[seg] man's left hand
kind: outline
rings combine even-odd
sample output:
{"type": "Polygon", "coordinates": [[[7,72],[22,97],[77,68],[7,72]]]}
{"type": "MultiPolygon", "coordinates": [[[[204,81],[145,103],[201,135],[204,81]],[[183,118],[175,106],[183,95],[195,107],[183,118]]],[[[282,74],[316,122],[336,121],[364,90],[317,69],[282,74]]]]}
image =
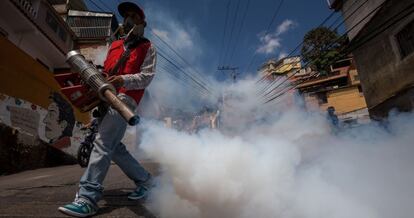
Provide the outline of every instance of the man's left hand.
{"type": "Polygon", "coordinates": [[[108,82],[112,83],[115,87],[115,88],[119,88],[123,86],[124,85],[124,81],[122,77],[120,76],[113,76],[109,78],[108,81],[108,82]]]}

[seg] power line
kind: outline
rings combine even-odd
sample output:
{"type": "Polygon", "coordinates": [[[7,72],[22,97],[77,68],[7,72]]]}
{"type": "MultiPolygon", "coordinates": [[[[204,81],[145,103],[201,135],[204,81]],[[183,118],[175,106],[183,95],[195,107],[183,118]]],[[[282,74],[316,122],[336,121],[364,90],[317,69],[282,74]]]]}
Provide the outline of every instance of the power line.
{"type": "MultiPolygon", "coordinates": [[[[192,67],[192,65],[184,58],[170,45],[157,34],[149,27],[151,31],[152,34],[163,43],[177,56],[199,76],[201,76],[201,73],[199,71],[192,67]]],[[[199,82],[208,87],[209,85],[201,81],[199,82]]],[[[198,79],[200,79],[199,77],[198,79]]]]}
{"type": "MultiPolygon", "coordinates": [[[[194,83],[189,82],[188,78],[184,77],[181,77],[179,73],[176,72],[176,70],[170,68],[168,64],[165,63],[161,64],[163,62],[160,62],[159,67],[160,67],[159,69],[157,65],[157,71],[163,72],[171,76],[174,80],[183,84],[191,88],[196,91],[201,95],[203,96],[207,96],[210,95],[203,90],[193,84],[194,83]]],[[[191,92],[189,93],[195,94],[195,92],[191,92]]]]}
{"type": "Polygon", "coordinates": [[[214,93],[207,87],[200,82],[193,74],[186,71],[183,66],[179,65],[176,60],[167,54],[168,53],[164,51],[160,48],[162,47],[157,46],[157,47],[160,52],[160,56],[169,64],[170,68],[170,70],[176,72],[184,77],[180,77],[186,79],[187,82],[193,83],[207,93],[214,96],[214,93]]]}
{"type": "MultiPolygon", "coordinates": [[[[213,94],[211,91],[202,84],[200,83],[203,83],[199,81],[192,76],[188,73],[183,70],[182,68],[172,61],[170,59],[172,58],[168,58],[166,53],[164,54],[163,55],[161,51],[157,53],[159,54],[158,55],[163,58],[178,70],[182,72],[183,73],[195,83],[205,90],[211,94],[213,94]]],[[[153,35],[157,36],[159,40],[160,40],[168,46],[170,50],[171,50],[186,63],[191,67],[191,65],[186,62],[182,56],[177,53],[173,48],[153,31],[152,30],[153,35]]],[[[94,5],[98,7],[102,10],[102,8],[101,8],[93,2],[93,0],[90,1],[94,4],[94,5]]],[[[100,1],[103,5],[105,5],[104,3],[100,1]]],[[[113,13],[113,10],[109,10],[112,11],[113,13]]],[[[108,8],[110,9],[109,6],[108,8]]]]}
{"type": "Polygon", "coordinates": [[[222,60],[223,52],[224,54],[224,48],[223,50],[225,43],[225,38],[227,30],[228,19],[230,7],[230,0],[228,0],[227,6],[226,9],[226,14],[225,18],[223,34],[222,41],[220,49],[219,58],[218,63],[220,64],[222,60]]]}
{"type": "Polygon", "coordinates": [[[187,76],[194,82],[202,88],[204,89],[211,94],[214,94],[211,91],[201,84],[195,79],[181,68],[174,63],[163,54],[160,52],[158,52],[158,54],[172,65],[178,70],[185,74],[187,76]]]}
{"type": "MultiPolygon", "coordinates": [[[[340,24],[335,28],[337,28],[345,22],[360,8],[366,3],[367,3],[368,0],[365,0],[361,5],[343,20],[341,24],[340,24]]],[[[290,57],[302,46],[304,42],[303,41],[297,45],[286,57],[290,57]]],[[[322,27],[327,21],[329,21],[336,12],[334,11],[329,15],[328,15],[318,27],[322,27]]],[[[344,11],[344,15],[345,14],[351,10],[352,8],[359,0],[355,0],[348,9],[344,11]]],[[[330,29],[331,29],[334,24],[338,21],[341,16],[337,16],[339,17],[327,28],[330,29]]],[[[265,81],[266,76],[265,75],[262,77],[257,82],[255,82],[260,84],[261,82],[265,81]]],[[[265,84],[266,88],[264,89],[267,89],[272,86],[273,86],[274,82],[269,82],[266,86],[265,84]],[[269,84],[270,83],[270,87],[269,84]]]]}
{"type": "Polygon", "coordinates": [[[245,19],[249,8],[250,2],[250,0],[247,0],[246,6],[244,11],[240,27],[239,28],[238,35],[237,33],[236,38],[234,46],[232,52],[230,53],[230,57],[229,62],[231,63],[235,52],[237,48],[238,41],[239,41],[242,30],[244,26],[245,19]]]}
{"type": "MultiPolygon", "coordinates": [[[[282,5],[283,5],[284,1],[285,0],[280,0],[280,1],[276,9],[268,26],[265,32],[264,36],[268,35],[270,31],[270,29],[277,16],[278,15],[282,5]]],[[[247,72],[250,68],[254,61],[257,55],[257,52],[254,52],[254,53],[247,65],[244,72],[247,72]]]]}
{"type": "Polygon", "coordinates": [[[110,11],[113,12],[113,11],[104,1],[98,0],[96,1],[98,1],[105,7],[110,11]]]}
{"type": "Polygon", "coordinates": [[[228,42],[225,46],[226,49],[225,50],[223,62],[223,65],[226,62],[227,56],[229,49],[231,46],[233,35],[234,29],[236,25],[236,22],[239,10],[240,2],[240,0],[238,0],[237,3],[236,9],[234,15],[233,22],[231,26],[231,29],[229,38],[228,42]]]}
{"type": "Polygon", "coordinates": [[[97,8],[102,11],[106,11],[103,9],[92,0],[89,1],[97,8]]]}
{"type": "MultiPolygon", "coordinates": [[[[348,16],[335,28],[337,28],[343,24],[347,20],[363,6],[368,0],[367,0],[364,2],[358,7],[348,16]]],[[[329,49],[337,43],[341,41],[343,37],[355,28],[357,26],[354,26],[340,37],[329,45],[327,49],[329,49]]],[[[263,91],[264,92],[264,96],[261,97],[265,97],[269,94],[273,92],[276,88],[280,86],[281,85],[278,85],[274,88],[272,90],[271,87],[276,83],[272,82],[265,90],[271,89],[271,91],[267,92],[263,91]]],[[[312,50],[305,52],[305,54],[306,54],[310,53],[312,50]]],[[[374,13],[376,9],[372,11],[368,14],[374,13]]],[[[303,44],[303,40],[302,42],[298,45],[302,45],[303,44]]],[[[378,9],[381,5],[380,5],[376,8],[378,9]]],[[[358,24],[359,26],[359,23],[363,21],[362,19],[358,24]]],[[[324,22],[328,20],[326,18],[324,22]]],[[[298,47],[298,46],[294,49],[296,50],[298,47]]],[[[324,25],[323,24],[319,25],[320,26],[324,25]]],[[[367,15],[366,19],[368,17],[367,15]]],[[[287,80],[283,81],[286,82],[286,81],[287,80]]],[[[354,2],[355,3],[357,0],[354,2]]]]}
{"type": "MultiPolygon", "coordinates": [[[[302,46],[304,42],[303,41],[297,45],[286,57],[290,57],[302,46]]],[[[317,26],[320,27],[324,25],[335,13],[336,12],[333,12],[325,18],[322,23],[317,26]]],[[[264,90],[266,90],[272,87],[276,82],[275,80],[265,85],[264,89],[263,89],[259,92],[264,92],[264,90]]],[[[263,75],[260,80],[257,81],[256,84],[260,83],[266,79],[266,75],[263,75]]],[[[354,2],[359,1],[357,0],[354,2]]]]}
{"type": "MultiPolygon", "coordinates": [[[[334,45],[338,42],[350,32],[366,19],[373,13],[383,5],[385,3],[382,3],[369,13],[352,27],[347,31],[340,37],[329,45],[328,46],[325,50],[326,53],[327,51],[327,50],[331,49],[333,45],[334,45]]],[[[291,78],[296,75],[299,71],[300,70],[298,70],[285,78],[284,80],[275,87],[270,90],[271,91],[266,92],[264,96],[262,97],[265,97],[270,94],[275,90],[280,87],[283,83],[287,82],[291,78]]],[[[305,63],[305,67],[311,63],[313,62],[311,61],[309,61],[306,65],[305,63]]],[[[356,10],[358,10],[357,8],[356,10]]]]}
{"type": "Polygon", "coordinates": [[[156,71],[167,73],[174,77],[175,81],[179,82],[192,89],[190,93],[195,94],[197,94],[201,96],[209,96],[210,94],[208,93],[202,89],[201,89],[195,84],[186,77],[184,77],[174,69],[166,63],[164,64],[160,64],[160,68],[156,71]]]}
{"type": "MultiPolygon", "coordinates": [[[[375,28],[374,27],[374,31],[370,32],[363,36],[358,39],[354,45],[354,46],[347,48],[343,54],[335,60],[333,61],[337,61],[338,59],[343,57],[350,53],[356,49],[360,48],[360,47],[380,34],[403,19],[407,16],[414,12],[413,5],[414,7],[414,3],[413,3],[398,13],[397,13],[387,20],[379,25],[375,28]],[[410,10],[407,12],[405,11],[410,10]],[[397,18],[394,20],[392,19],[397,18]]],[[[367,18],[371,13],[375,11],[385,3],[386,2],[384,2],[365,17],[361,20],[357,24],[352,27],[354,27],[358,26],[361,22],[367,18]]],[[[282,92],[265,102],[266,103],[267,103],[274,100],[278,98],[286,92],[282,92]]],[[[294,88],[301,84],[303,83],[298,83],[300,84],[296,84],[294,88]]]]}

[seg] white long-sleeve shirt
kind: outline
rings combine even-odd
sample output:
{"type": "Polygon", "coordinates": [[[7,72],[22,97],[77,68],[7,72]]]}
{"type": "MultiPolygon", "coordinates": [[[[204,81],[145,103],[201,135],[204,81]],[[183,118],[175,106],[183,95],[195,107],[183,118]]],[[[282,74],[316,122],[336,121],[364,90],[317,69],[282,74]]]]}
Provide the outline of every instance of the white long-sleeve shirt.
{"type": "Polygon", "coordinates": [[[149,85],[153,78],[155,74],[156,66],[156,56],[157,56],[155,47],[152,43],[151,45],[148,49],[147,53],[142,64],[140,68],[140,72],[135,73],[133,74],[121,75],[124,81],[124,86],[126,90],[137,90],[144,89],[149,85]]]}

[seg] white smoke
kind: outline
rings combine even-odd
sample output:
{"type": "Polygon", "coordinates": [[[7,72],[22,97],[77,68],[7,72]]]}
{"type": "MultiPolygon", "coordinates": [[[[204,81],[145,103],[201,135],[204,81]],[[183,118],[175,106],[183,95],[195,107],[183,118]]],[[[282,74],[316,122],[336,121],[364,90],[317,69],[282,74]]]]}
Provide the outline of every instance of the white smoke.
{"type": "MultiPolygon", "coordinates": [[[[197,134],[190,134],[163,127],[163,123],[151,122],[143,123],[143,138],[140,146],[150,158],[161,164],[162,172],[148,202],[148,207],[159,217],[224,217],[228,218],[237,217],[335,218],[385,218],[394,217],[405,218],[412,217],[412,204],[414,200],[414,174],[412,168],[414,164],[414,136],[411,132],[414,128],[414,116],[410,114],[391,115],[386,127],[374,122],[365,126],[341,131],[333,135],[324,114],[308,112],[296,105],[287,106],[282,102],[270,106],[261,104],[256,96],[254,79],[249,79],[231,86],[226,84],[232,94],[227,103],[227,115],[223,112],[223,120],[227,116],[226,124],[221,131],[207,129],[197,134]]],[[[185,96],[176,96],[180,101],[180,107],[185,96]]],[[[221,90],[223,86],[217,85],[216,89],[221,90]]]]}

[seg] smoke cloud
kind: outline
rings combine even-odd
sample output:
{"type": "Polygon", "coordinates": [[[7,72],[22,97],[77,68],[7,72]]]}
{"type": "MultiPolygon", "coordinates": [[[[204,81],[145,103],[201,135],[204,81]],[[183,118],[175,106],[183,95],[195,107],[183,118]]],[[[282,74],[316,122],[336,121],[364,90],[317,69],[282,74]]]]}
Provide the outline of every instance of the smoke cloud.
{"type": "MultiPolygon", "coordinates": [[[[283,98],[279,103],[263,105],[256,95],[256,78],[241,81],[234,85],[224,84],[216,84],[215,90],[224,90],[228,93],[222,113],[222,127],[221,131],[206,129],[196,134],[191,134],[166,128],[160,122],[147,121],[142,124],[143,133],[140,147],[148,157],[161,164],[161,175],[156,178],[156,187],[152,190],[147,205],[153,213],[161,217],[200,217],[204,218],[217,217],[247,217],[326,218],[385,218],[394,217],[405,218],[412,217],[412,202],[414,202],[414,174],[412,168],[414,164],[414,136],[411,132],[414,128],[414,116],[410,114],[392,114],[386,124],[372,122],[366,125],[333,133],[323,113],[305,111],[299,104],[287,105],[283,98]]],[[[186,96],[174,96],[181,101],[175,107],[188,106],[191,102],[183,102],[186,96]]]]}

